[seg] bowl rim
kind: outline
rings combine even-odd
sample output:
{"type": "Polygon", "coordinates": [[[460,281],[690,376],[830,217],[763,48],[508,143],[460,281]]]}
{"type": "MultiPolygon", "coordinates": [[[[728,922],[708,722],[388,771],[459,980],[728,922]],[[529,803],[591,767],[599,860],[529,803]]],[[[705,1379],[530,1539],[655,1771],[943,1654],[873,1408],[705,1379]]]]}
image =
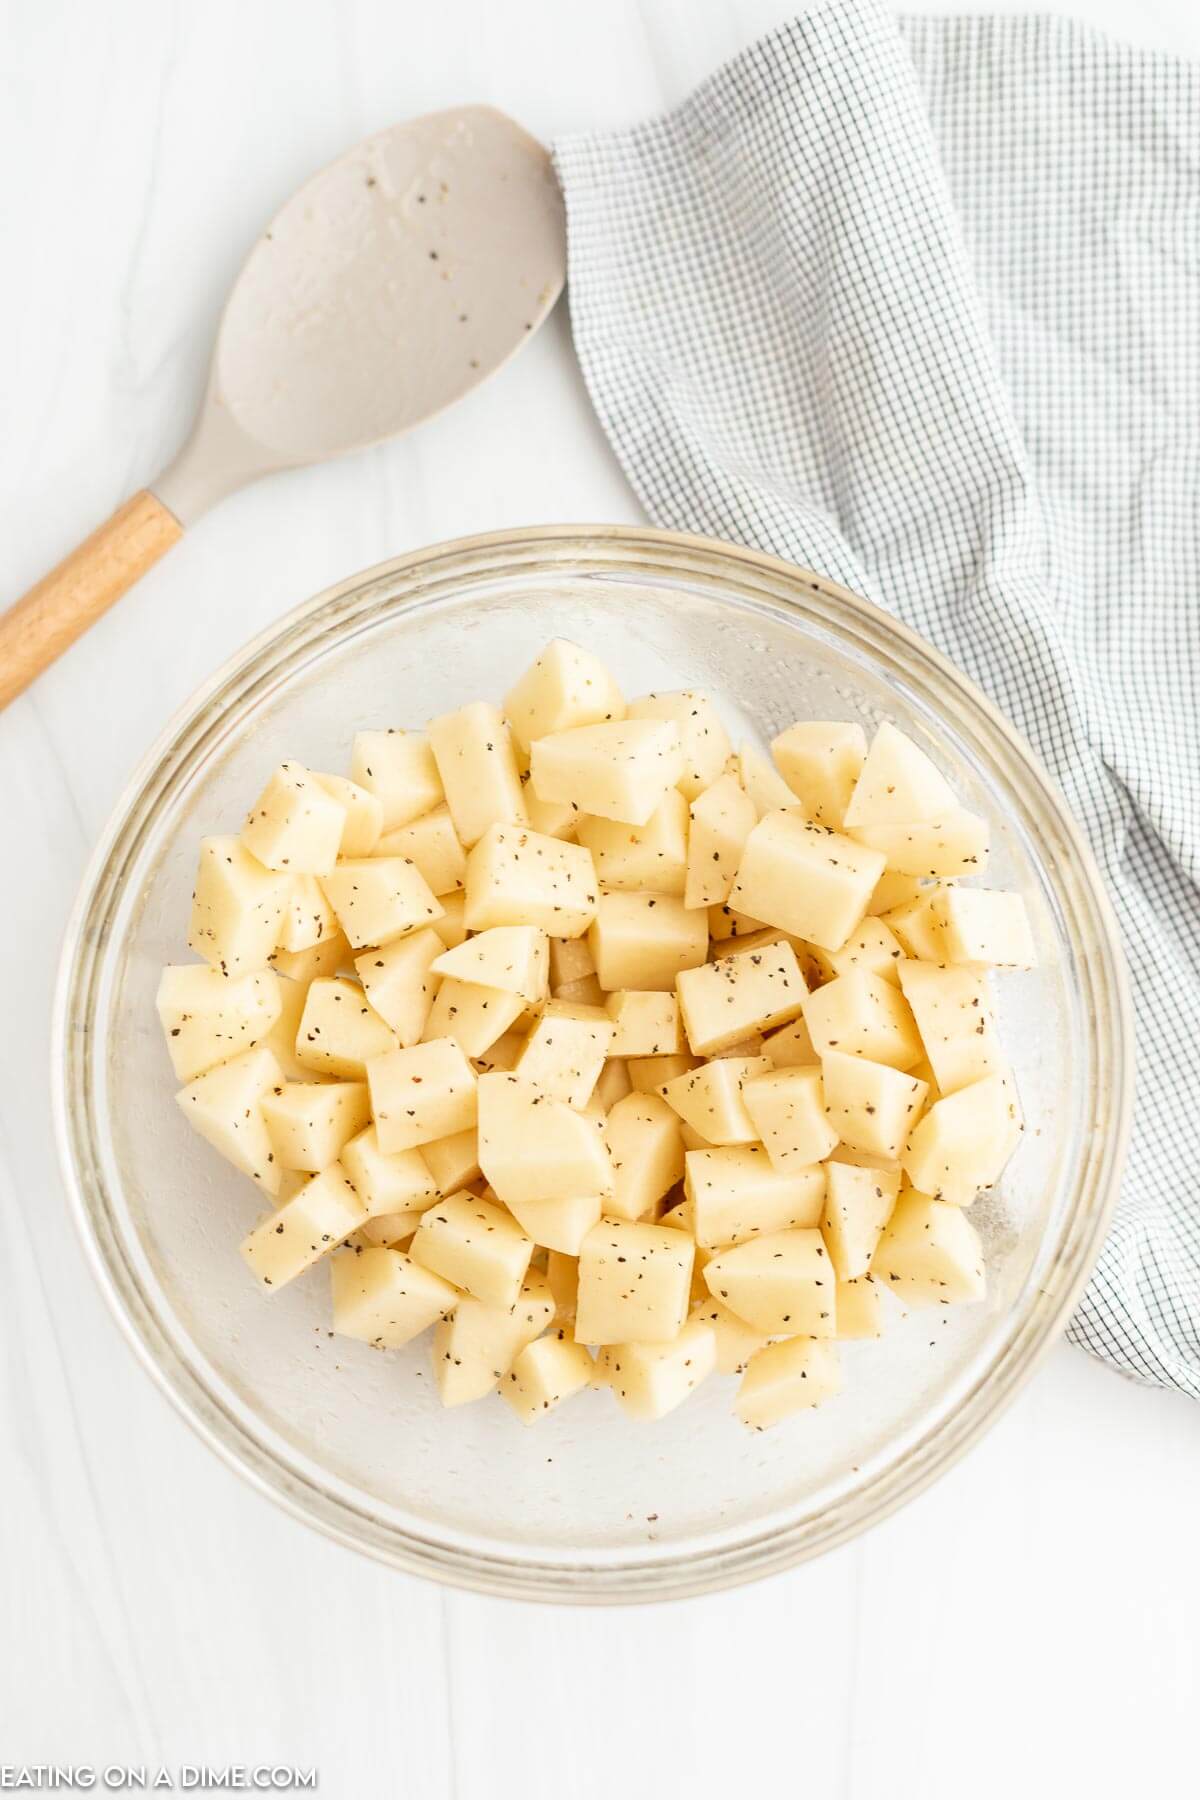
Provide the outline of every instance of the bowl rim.
{"type": "MultiPolygon", "coordinates": [[[[914,1498],[970,1448],[1022,1387],[1060,1336],[1094,1266],[1117,1200],[1131,1130],[1134,1086],[1133,1013],[1127,968],[1112,908],[1094,859],[1056,784],[1033,750],[982,691],[933,646],[885,610],[828,577],[770,554],[714,538],[642,525],[564,523],[510,528],[446,540],[383,560],[330,586],[286,612],[227,658],[170,717],[123,785],[88,863],[65,931],[53,1003],[50,1082],[56,1148],[75,1230],[100,1291],[134,1354],[191,1429],[234,1471],[286,1512],[329,1538],[398,1570],[485,1594],[541,1602],[608,1604],[683,1599],[761,1579],[837,1547],[914,1498]],[[1102,989],[1110,1010],[1111,1087],[1106,1099],[1103,1154],[1093,1172],[1093,1196],[1068,1271],[1040,1296],[1050,1304],[1008,1335],[947,1416],[926,1426],[904,1459],[838,1503],[839,1519],[814,1542],[805,1535],[812,1521],[745,1533],[736,1543],[697,1553],[679,1545],[661,1559],[606,1563],[599,1570],[458,1548],[377,1523],[366,1511],[274,1459],[185,1361],[130,1270],[115,1257],[116,1234],[101,1230],[77,1154],[80,1124],[72,1104],[81,1091],[72,1024],[80,981],[97,967],[85,930],[113,855],[176,746],[221,691],[254,668],[304,622],[380,582],[410,579],[416,590],[391,599],[397,612],[420,595],[419,577],[443,562],[513,556],[512,574],[519,575],[523,558],[627,552],[613,576],[636,580],[638,572],[686,574],[688,557],[701,560],[709,577],[723,566],[766,578],[772,599],[797,604],[787,588],[834,603],[853,620],[897,643],[988,724],[1037,789],[1077,866],[1084,895],[1095,912],[1102,989]]],[[[1082,1191],[1070,1216],[1083,1216],[1082,1191]]]]}

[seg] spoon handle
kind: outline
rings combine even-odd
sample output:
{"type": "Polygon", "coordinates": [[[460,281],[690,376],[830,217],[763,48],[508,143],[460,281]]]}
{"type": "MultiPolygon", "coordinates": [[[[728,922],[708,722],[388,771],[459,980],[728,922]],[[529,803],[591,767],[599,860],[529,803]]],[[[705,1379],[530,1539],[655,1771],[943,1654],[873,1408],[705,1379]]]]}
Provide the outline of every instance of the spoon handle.
{"type": "Polygon", "coordinates": [[[183,526],[152,493],[144,489],[131,498],[0,618],[0,709],[14,699],[165,553],[182,535],[183,526]]]}

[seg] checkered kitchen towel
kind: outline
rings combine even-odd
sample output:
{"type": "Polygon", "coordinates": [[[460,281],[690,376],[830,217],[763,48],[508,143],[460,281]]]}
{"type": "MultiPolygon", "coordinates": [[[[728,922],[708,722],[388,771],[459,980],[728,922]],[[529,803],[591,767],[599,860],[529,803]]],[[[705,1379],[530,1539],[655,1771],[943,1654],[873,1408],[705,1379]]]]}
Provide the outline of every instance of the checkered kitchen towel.
{"type": "Polygon", "coordinates": [[[621,135],[569,138],[556,146],[570,224],[570,293],[576,342],[593,401],[632,483],[656,522],[743,542],[825,572],[893,610],[970,673],[1036,746],[1086,828],[1115,900],[1136,987],[1140,1092],[1133,1149],[1116,1224],[1072,1328],[1075,1340],[1136,1378],[1200,1394],[1200,731],[1200,67],[1123,47],[1053,17],[894,20],[870,0],[835,0],[779,29],[721,70],[672,115],[621,135]]]}

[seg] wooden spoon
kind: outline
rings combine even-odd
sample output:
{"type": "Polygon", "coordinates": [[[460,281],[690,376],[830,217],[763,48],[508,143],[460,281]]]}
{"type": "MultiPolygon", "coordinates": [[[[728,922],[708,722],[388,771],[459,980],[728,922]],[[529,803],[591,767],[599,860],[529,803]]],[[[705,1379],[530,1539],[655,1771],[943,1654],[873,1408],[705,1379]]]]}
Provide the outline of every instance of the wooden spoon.
{"type": "Polygon", "coordinates": [[[561,198],[546,150],[506,116],[490,108],[472,107],[428,115],[366,140],[316,176],[287,203],[254,247],[230,295],[220,324],[204,403],[188,443],[158,480],[134,496],[0,619],[0,707],[15,697],[178,540],[185,528],[225,495],[263,475],[365,447],[410,428],[458,399],[508,360],[551,311],[565,280],[565,226],[561,198]]]}

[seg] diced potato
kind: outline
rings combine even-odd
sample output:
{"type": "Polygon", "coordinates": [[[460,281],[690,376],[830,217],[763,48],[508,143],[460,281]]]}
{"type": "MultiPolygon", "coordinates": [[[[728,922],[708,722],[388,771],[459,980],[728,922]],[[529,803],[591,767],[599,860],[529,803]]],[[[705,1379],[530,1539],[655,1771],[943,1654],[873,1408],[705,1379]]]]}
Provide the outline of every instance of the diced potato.
{"type": "Polygon", "coordinates": [[[933,822],[854,827],[853,837],[858,843],[884,856],[888,867],[901,874],[944,879],[980,873],[986,864],[989,836],[987,820],[960,808],[933,822]]]}
{"type": "Polygon", "coordinates": [[[762,949],[739,950],[712,963],[679,973],[677,989],[685,1032],[693,1053],[707,1056],[757,1031],[766,1032],[793,1019],[802,1009],[807,990],[794,952],[788,943],[778,943],[762,949]]]}
{"type": "Polygon", "coordinates": [[[350,944],[356,949],[384,944],[436,919],[443,910],[414,863],[403,858],[376,857],[341,862],[332,873],[321,878],[321,886],[350,944]]]}
{"type": "Polygon", "coordinates": [[[581,727],[541,737],[531,745],[531,783],[537,796],[545,802],[574,802],[586,813],[636,826],[645,825],[670,789],[677,784],[683,772],[683,752],[678,728],[672,721],[637,719],[581,727]]]}
{"type": "Polygon", "coordinates": [[[929,757],[913,741],[887,721],[877,730],[843,819],[846,830],[875,826],[900,826],[937,821],[957,810],[957,797],[929,757]]]}
{"type": "Polygon", "coordinates": [[[369,1003],[363,988],[348,979],[337,977],[315,981],[309,986],[297,1034],[295,1055],[305,1068],[351,1080],[363,1080],[367,1062],[396,1047],[397,1037],[369,1003]]]}
{"type": "Polygon", "coordinates": [[[885,869],[878,881],[868,904],[868,915],[885,915],[920,897],[924,891],[920,878],[901,874],[885,869]]]}
{"type": "Polygon", "coordinates": [[[370,1061],[366,1069],[380,1149],[389,1154],[435,1141],[474,1126],[477,1115],[477,1077],[457,1042],[447,1038],[389,1052],[370,1061]]]}
{"type": "Polygon", "coordinates": [[[236,837],[210,837],[202,839],[187,940],[188,946],[227,977],[240,976],[263,968],[277,945],[291,889],[291,875],[267,870],[236,837]]]}
{"type": "Polygon", "coordinates": [[[530,1268],[513,1307],[495,1307],[468,1296],[460,1297],[451,1317],[436,1326],[432,1344],[433,1371],[443,1405],[452,1406],[474,1401],[493,1391],[510,1370],[518,1354],[554,1323],[555,1302],[545,1273],[530,1268]]]}
{"type": "Polygon", "coordinates": [[[804,1003],[804,1016],[813,1044],[821,1058],[831,1051],[842,1051],[904,1071],[922,1059],[923,1045],[913,1016],[900,990],[863,970],[852,970],[810,993],[804,1003]]]}
{"type": "Polygon", "coordinates": [[[478,1131],[475,1126],[462,1131],[424,1144],[419,1153],[415,1151],[407,1153],[414,1155],[420,1154],[438,1191],[442,1194],[455,1193],[477,1181],[482,1173],[479,1161],[478,1131]]]}
{"type": "Polygon", "coordinates": [[[554,1319],[560,1323],[573,1322],[575,1316],[578,1281],[578,1258],[551,1250],[547,1257],[546,1276],[554,1302],[554,1319]]]}
{"type": "Polygon", "coordinates": [[[680,1332],[687,1314],[694,1250],[685,1233],[652,1224],[605,1218],[588,1235],[580,1248],[575,1336],[579,1342],[593,1345],[671,1342],[680,1332]]]}
{"type": "Polygon", "coordinates": [[[826,1189],[822,1228],[825,1244],[839,1282],[852,1282],[867,1275],[881,1234],[894,1208],[900,1186],[899,1171],[892,1173],[855,1167],[842,1163],[828,1163],[826,1167],[826,1189]]]}
{"type": "Polygon", "coordinates": [[[442,940],[431,926],[414,931],[384,946],[364,952],[354,959],[354,965],[370,1005],[395,1034],[401,1046],[406,1048],[420,1041],[439,982],[438,976],[432,972],[434,962],[443,952],[442,940]]]}
{"type": "Polygon", "coordinates": [[[930,1064],[942,1095],[949,1095],[1003,1069],[1002,1049],[996,1029],[990,984],[984,970],[962,967],[939,967],[909,960],[899,968],[901,987],[914,1016],[930,1064]]]}
{"type": "Polygon", "coordinates": [[[937,1101],[915,1127],[903,1155],[903,1165],[914,1187],[938,1199],[960,1205],[970,1205],[979,1191],[996,1183],[1014,1148],[1017,1119],[1014,1099],[1004,1078],[994,1074],[937,1101]]]}
{"type": "Polygon", "coordinates": [[[718,780],[732,754],[732,746],[711,696],[699,691],[682,691],[667,693],[652,693],[636,699],[628,705],[628,719],[671,721],[677,726],[683,754],[683,768],[678,780],[678,787],[687,800],[692,800],[718,780]]]}
{"type": "Polygon", "coordinates": [[[549,1201],[509,1201],[509,1210],[537,1246],[576,1258],[584,1240],[609,1203],[597,1195],[568,1197],[549,1201]]]}
{"type": "Polygon", "coordinates": [[[529,823],[511,729],[496,706],[485,702],[476,702],[428,722],[428,737],[458,839],[469,849],[495,824],[522,826],[529,823]]]}
{"type": "Polygon", "coordinates": [[[755,806],[733,774],[724,774],[694,800],[690,807],[684,899],[687,907],[709,907],[727,902],[749,833],[758,819],[755,806]]]}
{"type": "Polygon", "coordinates": [[[184,1082],[256,1045],[267,1036],[281,1012],[282,1004],[279,979],[267,971],[229,978],[207,964],[167,966],[162,972],[155,1002],[176,1077],[184,1082]]]}
{"type": "Polygon", "coordinates": [[[632,1057],[627,1059],[626,1066],[632,1092],[660,1095],[662,1087],[669,1081],[700,1066],[700,1059],[684,1053],[644,1057],[632,1057]]]}
{"type": "Polygon", "coordinates": [[[852,933],[841,949],[828,955],[836,977],[856,972],[865,972],[896,987],[899,981],[898,964],[905,958],[905,950],[884,919],[868,915],[852,933]]]}
{"type": "Polygon", "coordinates": [[[613,1187],[613,1174],[604,1140],[593,1122],[511,1074],[494,1073],[481,1076],[478,1083],[479,1158],[484,1175],[504,1204],[571,1199],[578,1196],[609,1195],[613,1187]]]}
{"type": "Polygon", "coordinates": [[[936,890],[927,888],[882,916],[882,921],[892,932],[898,942],[910,957],[940,963],[945,960],[940,924],[935,913],[933,903],[936,890]]]}
{"type": "Polygon", "coordinates": [[[768,1335],[800,1335],[813,1338],[830,1338],[836,1334],[835,1277],[819,1230],[815,1228],[789,1229],[754,1237],[723,1251],[708,1264],[703,1274],[709,1290],[750,1326],[768,1335]]]}
{"type": "Polygon", "coordinates": [[[837,1336],[840,1341],[877,1339],[883,1335],[883,1315],[879,1283],[868,1275],[848,1282],[839,1281],[836,1290],[837,1322],[837,1336]]]}
{"type": "Polygon", "coordinates": [[[853,1148],[887,1158],[898,1158],[927,1095],[925,1084],[893,1068],[833,1050],[823,1057],[821,1065],[827,1117],[841,1140],[853,1148]]]}
{"type": "Polygon", "coordinates": [[[679,972],[704,963],[708,945],[706,914],[688,910],[680,899],[662,894],[621,892],[600,894],[588,936],[598,979],[606,993],[626,989],[670,991],[679,972]]]}
{"type": "Polygon", "coordinates": [[[759,818],[770,812],[780,809],[795,809],[797,805],[796,797],[781,776],[766,758],[749,743],[743,744],[738,754],[737,772],[741,785],[754,804],[759,818]]]}
{"type": "Polygon", "coordinates": [[[595,967],[590,948],[584,936],[573,938],[560,938],[552,937],[548,940],[549,948],[549,980],[552,991],[564,985],[581,981],[595,974],[595,967]]]}
{"type": "Polygon", "coordinates": [[[624,989],[607,995],[606,1010],[615,1030],[607,1051],[610,1057],[637,1057],[675,1054],[685,1048],[677,998],[673,993],[624,989]]]}
{"type": "Polygon", "coordinates": [[[331,1258],[331,1273],[334,1332],[384,1348],[401,1347],[456,1308],[461,1298],[451,1285],[413,1261],[411,1257],[389,1247],[342,1251],[331,1258]]]}
{"type": "Polygon", "coordinates": [[[551,640],[504,699],[504,712],[519,748],[527,752],[535,739],[588,725],[617,721],[625,717],[625,703],[612,676],[602,663],[588,651],[563,639],[551,640]]]}
{"type": "Polygon", "coordinates": [[[472,932],[506,925],[536,925],[555,938],[574,938],[586,931],[595,916],[598,886],[590,853],[582,846],[508,826],[494,825],[485,832],[467,858],[465,921],[472,932]]]}
{"type": "Polygon", "coordinates": [[[715,953],[720,955],[727,954],[740,945],[732,941],[751,937],[765,929],[763,922],[752,918],[748,915],[734,911],[728,904],[709,907],[709,923],[710,935],[715,953]]]}
{"type": "Polygon", "coordinates": [[[443,788],[428,739],[422,734],[393,730],[358,732],[353,741],[351,771],[354,782],[376,797],[381,807],[381,832],[392,832],[437,807],[444,799],[443,788]]]}
{"type": "Polygon", "coordinates": [[[439,1197],[438,1187],[422,1153],[414,1148],[386,1154],[380,1147],[376,1127],[372,1124],[347,1143],[341,1153],[340,1161],[370,1219],[403,1214],[413,1216],[413,1229],[420,1214],[439,1197]]]}
{"type": "Polygon", "coordinates": [[[865,734],[861,726],[844,722],[805,721],[795,724],[772,740],[771,751],[776,765],[807,819],[840,832],[850,799],[868,753],[865,734]]]}
{"type": "Polygon", "coordinates": [[[758,1235],[778,1233],[794,1227],[813,1228],[821,1221],[825,1182],[825,1171],[819,1164],[782,1173],[772,1167],[761,1145],[689,1150],[686,1155],[685,1195],[691,1203],[694,1232],[698,1244],[708,1248],[730,1245],[758,1235]]]}
{"type": "Polygon", "coordinates": [[[365,1210],[339,1163],[335,1163],[309,1180],[286,1204],[278,1208],[241,1242],[241,1254],[262,1285],[277,1289],[300,1275],[357,1229],[365,1219],[365,1210]]]}
{"type": "Polygon", "coordinates": [[[279,1015],[260,1043],[276,1057],[282,1076],[289,1081],[310,1082],[319,1079],[334,1079],[333,1076],[307,1068],[296,1054],[296,1046],[308,990],[305,985],[291,980],[278,980],[277,985],[280,1007],[279,1015]]]}
{"type": "Polygon", "coordinates": [[[507,926],[485,930],[451,950],[443,951],[433,965],[435,972],[458,980],[514,993],[528,1003],[541,1002],[547,993],[549,973],[548,937],[538,926],[507,926]]]}
{"type": "Polygon", "coordinates": [[[293,983],[305,985],[315,979],[334,974],[350,963],[353,953],[343,933],[338,927],[332,936],[302,951],[290,952],[278,947],[269,958],[270,967],[293,983]]]}
{"type": "Polygon", "coordinates": [[[515,1066],[515,1074],[550,1097],[580,1111],[587,1105],[600,1075],[613,1034],[612,1022],[604,1011],[553,1000],[546,1005],[515,1066]]]}
{"type": "Polygon", "coordinates": [[[261,1103],[276,1161],[285,1169],[317,1172],[338,1159],[345,1145],[368,1124],[370,1113],[368,1092],[364,1082],[299,1083],[286,1081],[267,1091],[261,1103]]]}
{"type": "Polygon", "coordinates": [[[819,1060],[809,1034],[807,1025],[802,1016],[764,1037],[762,1051],[777,1069],[797,1067],[811,1067],[819,1060]]]}
{"type": "Polygon", "coordinates": [[[366,857],[372,855],[383,830],[383,808],[377,796],[349,778],[333,774],[314,772],[314,779],[343,809],[344,816],[338,855],[349,858],[366,857]]]}
{"type": "Polygon", "coordinates": [[[757,1075],[743,1087],[743,1103],[773,1168],[783,1175],[823,1161],[839,1140],[826,1115],[820,1067],[784,1066],[757,1075]]]}
{"type": "Polygon", "coordinates": [[[910,1306],[963,1303],[983,1299],[986,1289],[983,1250],[977,1233],[962,1209],[909,1188],[903,1191],[883,1233],[872,1264],[872,1276],[910,1306]]]}
{"type": "Polygon", "coordinates": [[[423,1032],[426,1041],[442,1038],[453,1038],[469,1058],[483,1057],[489,1048],[514,1025],[525,1009],[525,1001],[519,994],[443,976],[433,1000],[423,1032]]]}
{"type": "Polygon", "coordinates": [[[599,1359],[604,1363],[609,1379],[608,1383],[625,1413],[634,1419],[657,1420],[680,1405],[716,1367],[716,1337],[709,1323],[700,1316],[687,1319],[674,1341],[665,1344],[633,1343],[612,1345],[602,1350],[599,1359]]]}
{"type": "Polygon", "coordinates": [[[684,1153],[677,1114],[656,1094],[631,1093],[613,1104],[605,1122],[605,1137],[611,1161],[613,1186],[604,1210],[615,1218],[635,1221],[643,1217],[684,1176],[684,1153]]]}
{"type": "Polygon", "coordinates": [[[743,1103],[742,1088],[744,1083],[771,1068],[766,1058],[748,1057],[714,1060],[663,1085],[661,1092],[668,1105],[710,1145],[725,1146],[754,1144],[759,1134],[743,1103]]]}
{"type": "Polygon", "coordinates": [[[752,1357],[743,1376],[736,1400],[736,1412],[744,1424],[755,1429],[767,1429],[799,1410],[819,1405],[841,1391],[841,1372],[835,1345],[804,1338],[794,1338],[767,1346],[752,1357]]]}
{"type": "Polygon", "coordinates": [[[347,1248],[382,1248],[407,1250],[421,1218],[421,1212],[414,1210],[370,1216],[345,1242],[347,1248]]]}
{"type": "Polygon", "coordinates": [[[840,948],[864,916],[866,904],[885,863],[884,855],[837,833],[808,823],[791,811],[766,813],[750,833],[730,896],[731,905],[831,952],[840,948]]]}
{"type": "Polygon", "coordinates": [[[277,1194],[281,1176],[261,1106],[266,1094],[282,1083],[282,1073],[273,1054],[262,1044],[200,1074],[178,1092],[175,1098],[194,1129],[227,1160],[254,1180],[267,1194],[277,1194]]]}
{"type": "Polygon", "coordinates": [[[454,890],[438,897],[442,910],[441,916],[431,922],[431,928],[436,932],[445,948],[452,948],[463,942],[468,934],[465,919],[466,896],[463,890],[454,890]]]}
{"type": "Polygon", "coordinates": [[[240,836],[245,847],[265,867],[294,874],[328,874],[338,858],[345,821],[345,809],[300,762],[285,762],[276,769],[252,809],[240,836]]]}
{"type": "Polygon", "coordinates": [[[424,1213],[410,1249],[412,1259],[479,1300],[492,1305],[507,1307],[517,1304],[533,1250],[533,1242],[503,1207],[464,1191],[440,1200],[424,1213]]]}
{"type": "Polygon", "coordinates": [[[594,1374],[592,1360],[585,1348],[571,1339],[561,1327],[536,1340],[520,1352],[507,1376],[500,1384],[501,1395],[523,1423],[532,1423],[559,1404],[588,1386],[594,1374]]]}
{"type": "Polygon", "coordinates": [[[316,877],[309,873],[293,877],[280,929],[279,948],[292,952],[302,951],[339,933],[338,923],[316,877]]]}
{"type": "Polygon", "coordinates": [[[464,888],[466,856],[455,830],[448,807],[444,805],[379,838],[372,854],[385,857],[398,857],[412,861],[433,893],[439,895],[464,888]]]}
{"type": "Polygon", "coordinates": [[[681,791],[670,788],[644,825],[630,825],[585,814],[578,815],[577,840],[590,851],[600,885],[611,891],[651,891],[683,897],[688,855],[688,805],[681,791]]]}
{"type": "Polygon", "coordinates": [[[768,1336],[753,1329],[706,1291],[694,1302],[689,1318],[701,1320],[713,1333],[716,1371],[722,1374],[742,1373],[751,1357],[769,1341],[768,1336]]]}
{"type": "Polygon", "coordinates": [[[1028,968],[1035,966],[1037,959],[1033,936],[1023,900],[1019,894],[951,886],[937,890],[931,900],[931,912],[939,927],[945,959],[953,963],[981,963],[1007,967],[1028,968]]]}

